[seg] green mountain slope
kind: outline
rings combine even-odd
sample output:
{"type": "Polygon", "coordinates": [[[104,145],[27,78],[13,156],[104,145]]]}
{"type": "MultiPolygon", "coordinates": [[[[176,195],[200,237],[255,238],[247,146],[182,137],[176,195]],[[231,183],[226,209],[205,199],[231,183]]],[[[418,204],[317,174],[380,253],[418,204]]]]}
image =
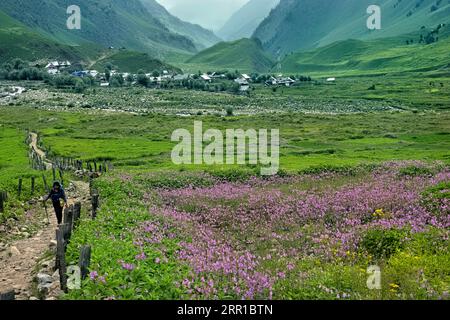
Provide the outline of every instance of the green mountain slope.
{"type": "Polygon", "coordinates": [[[207,30],[198,25],[189,23],[182,20],[170,14],[164,7],[154,0],[140,0],[146,8],[150,13],[150,14],[158,19],[171,31],[191,39],[199,50],[202,50],[211,46],[221,41],[221,39],[215,35],[212,31],[207,30]]]}
{"type": "Polygon", "coordinates": [[[247,3],[233,15],[217,33],[221,37],[225,40],[229,41],[251,37],[253,33],[261,22],[268,16],[270,12],[281,0],[251,0],[247,3]]]}
{"type": "Polygon", "coordinates": [[[84,43],[80,46],[73,46],[63,45],[45,37],[38,33],[34,32],[24,25],[0,11],[0,64],[14,58],[21,58],[30,61],[46,60],[50,59],[67,60],[74,62],[86,62],[100,53],[101,48],[92,44],[84,43]]]}
{"type": "Polygon", "coordinates": [[[187,63],[202,66],[203,68],[222,68],[235,70],[236,68],[242,72],[266,72],[272,67],[274,63],[270,57],[263,50],[259,41],[252,39],[248,39],[244,38],[233,42],[222,42],[214,46],[199,53],[187,61],[187,63]]]}
{"type": "Polygon", "coordinates": [[[168,70],[166,71],[179,73],[183,72],[178,68],[172,66],[161,61],[157,59],[151,58],[147,53],[143,53],[124,50],[120,50],[104,57],[93,64],[90,68],[98,70],[104,70],[107,63],[110,63],[121,72],[125,72],[136,73],[141,69],[147,72],[168,70]]]}
{"type": "Polygon", "coordinates": [[[59,42],[74,45],[89,41],[106,47],[113,46],[142,51],[162,56],[169,52],[197,52],[194,43],[189,39],[181,35],[173,33],[161,22],[156,18],[152,16],[139,0],[79,0],[75,2],[81,9],[81,30],[69,30],[66,26],[67,15],[66,11],[67,7],[74,3],[67,0],[41,0],[37,1],[23,0],[1,0],[0,5],[0,10],[31,28],[59,42]]]}
{"type": "Polygon", "coordinates": [[[395,37],[363,41],[354,39],[339,41],[332,44],[305,52],[300,51],[289,55],[281,62],[281,71],[286,72],[292,72],[315,75],[326,75],[330,76],[343,75],[356,75],[414,71],[434,70],[450,67],[449,53],[450,49],[450,26],[447,25],[434,34],[434,38],[438,38],[437,42],[428,44],[419,42],[422,36],[425,40],[432,30],[428,29],[423,29],[419,32],[395,37]]]}
{"type": "Polygon", "coordinates": [[[366,11],[369,5],[375,4],[373,0],[281,0],[280,3],[260,25],[253,36],[261,40],[264,48],[275,54],[283,55],[300,49],[304,50],[327,45],[336,41],[350,39],[348,38],[366,40],[390,37],[412,32],[423,26],[430,27],[435,26],[441,23],[450,22],[450,2],[446,0],[418,0],[414,1],[398,0],[380,0],[375,3],[381,7],[382,25],[382,30],[369,30],[366,25],[369,15],[366,11]]]}

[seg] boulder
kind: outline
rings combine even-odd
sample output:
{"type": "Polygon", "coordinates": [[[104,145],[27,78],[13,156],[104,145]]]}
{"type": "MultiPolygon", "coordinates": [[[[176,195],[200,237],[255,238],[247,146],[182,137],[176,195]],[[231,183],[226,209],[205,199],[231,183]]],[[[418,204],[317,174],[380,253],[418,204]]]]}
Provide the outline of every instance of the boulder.
{"type": "Polygon", "coordinates": [[[51,284],[53,281],[52,275],[51,277],[50,275],[43,273],[39,273],[36,275],[36,279],[38,286],[41,285],[51,284]]]}

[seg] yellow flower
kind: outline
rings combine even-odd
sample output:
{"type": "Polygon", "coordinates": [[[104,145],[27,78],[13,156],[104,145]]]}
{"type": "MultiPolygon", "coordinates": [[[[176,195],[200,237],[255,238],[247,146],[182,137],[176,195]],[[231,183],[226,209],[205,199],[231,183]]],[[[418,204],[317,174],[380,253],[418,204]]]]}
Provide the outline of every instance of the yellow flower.
{"type": "Polygon", "coordinates": [[[391,290],[392,291],[396,291],[400,286],[394,283],[392,283],[390,284],[391,290]]]}

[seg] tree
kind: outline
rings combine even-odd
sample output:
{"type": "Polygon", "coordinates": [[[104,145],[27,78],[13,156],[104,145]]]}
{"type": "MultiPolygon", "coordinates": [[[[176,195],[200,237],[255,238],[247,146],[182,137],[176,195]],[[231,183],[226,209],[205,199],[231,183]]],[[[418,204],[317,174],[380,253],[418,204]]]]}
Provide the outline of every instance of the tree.
{"type": "Polygon", "coordinates": [[[111,77],[111,73],[110,69],[106,68],[105,71],[105,77],[107,81],[109,81],[111,77]]]}
{"type": "Polygon", "coordinates": [[[83,93],[85,91],[86,87],[86,86],[83,80],[79,78],[76,78],[75,82],[74,91],[77,93],[83,93]]]}
{"type": "Polygon", "coordinates": [[[126,77],[126,81],[131,84],[134,80],[133,76],[130,74],[126,77]]]}
{"type": "Polygon", "coordinates": [[[240,89],[240,85],[237,83],[235,81],[231,87],[231,92],[236,94],[239,93],[240,89]]]}
{"type": "Polygon", "coordinates": [[[28,67],[28,63],[22,60],[22,59],[17,58],[12,61],[12,63],[13,69],[18,70],[20,70],[24,68],[28,67]]]}
{"type": "Polygon", "coordinates": [[[143,86],[147,87],[149,83],[149,79],[145,74],[141,73],[139,75],[138,73],[137,79],[137,83],[143,86]]]}
{"type": "Polygon", "coordinates": [[[110,86],[113,87],[119,87],[123,86],[124,82],[124,80],[122,76],[118,74],[114,74],[116,75],[111,76],[110,82],[110,86]]]}
{"type": "Polygon", "coordinates": [[[111,62],[107,62],[105,66],[105,68],[109,70],[110,71],[114,70],[113,69],[113,66],[111,62]]]}
{"type": "Polygon", "coordinates": [[[155,70],[155,71],[152,72],[152,77],[159,77],[160,75],[160,73],[159,72],[155,70]]]}

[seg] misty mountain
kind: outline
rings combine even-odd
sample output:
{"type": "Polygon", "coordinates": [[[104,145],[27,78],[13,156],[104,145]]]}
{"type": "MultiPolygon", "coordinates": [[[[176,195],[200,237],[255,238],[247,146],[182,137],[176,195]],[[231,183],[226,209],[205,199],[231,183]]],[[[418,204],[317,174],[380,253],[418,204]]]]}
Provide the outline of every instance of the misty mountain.
{"type": "Polygon", "coordinates": [[[366,23],[369,16],[366,11],[369,5],[373,4],[373,0],[281,0],[281,2],[259,26],[253,36],[260,39],[265,49],[275,54],[285,54],[301,49],[303,50],[327,45],[339,40],[354,39],[374,39],[394,36],[415,31],[422,26],[431,27],[450,21],[450,2],[446,0],[419,0],[415,1],[397,0],[379,0],[377,4],[381,6],[382,30],[368,30],[366,23]]]}
{"type": "Polygon", "coordinates": [[[270,12],[281,0],[251,0],[234,14],[217,33],[221,37],[225,40],[235,40],[243,38],[249,38],[253,33],[261,22],[268,16],[270,12]]]}
{"type": "Polygon", "coordinates": [[[167,8],[169,12],[182,20],[201,25],[203,27],[216,31],[230,18],[232,14],[245,4],[249,0],[157,0],[167,8]]]}
{"type": "Polygon", "coordinates": [[[194,43],[190,38],[173,32],[149,12],[139,0],[78,0],[77,4],[81,10],[81,30],[69,30],[66,26],[66,22],[69,15],[66,13],[67,7],[74,3],[69,0],[42,0],[38,1],[20,0],[1,0],[0,9],[9,16],[21,22],[33,30],[49,38],[64,44],[77,45],[89,41],[107,47],[121,47],[151,53],[160,57],[173,52],[184,52],[195,53],[197,49],[194,43]]]}
{"type": "Polygon", "coordinates": [[[213,45],[222,40],[211,31],[205,29],[198,25],[183,21],[169,13],[164,7],[154,0],[140,0],[152,16],[158,19],[172,32],[190,38],[194,43],[199,50],[204,49],[213,45]]]}

